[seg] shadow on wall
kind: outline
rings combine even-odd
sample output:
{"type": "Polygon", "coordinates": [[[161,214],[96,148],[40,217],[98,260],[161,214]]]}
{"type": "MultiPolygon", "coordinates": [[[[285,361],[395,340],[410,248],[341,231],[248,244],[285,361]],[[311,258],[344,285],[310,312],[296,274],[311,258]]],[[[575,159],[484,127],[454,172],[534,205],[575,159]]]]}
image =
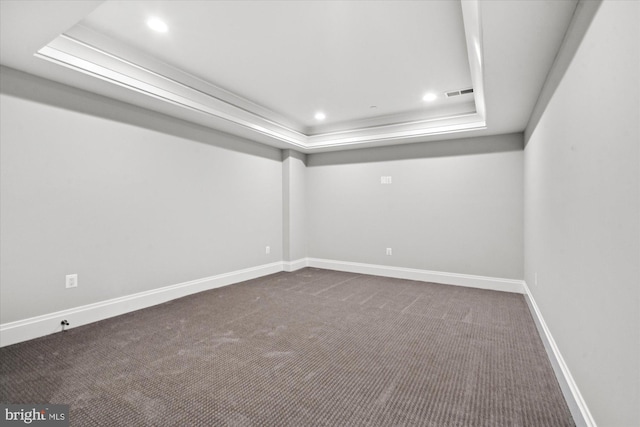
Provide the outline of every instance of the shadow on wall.
{"type": "Polygon", "coordinates": [[[308,167],[346,164],[350,164],[426,158],[459,156],[485,154],[516,151],[522,151],[524,147],[523,134],[518,132],[513,134],[497,135],[429,142],[408,144],[365,149],[314,154],[308,157],[308,167]]]}
{"type": "Polygon", "coordinates": [[[281,150],[218,131],[196,124],[99,95],[69,86],[51,81],[6,67],[1,67],[2,77],[0,81],[0,92],[3,94],[86,114],[132,125],[194,141],[250,155],[281,161],[281,150]]]}

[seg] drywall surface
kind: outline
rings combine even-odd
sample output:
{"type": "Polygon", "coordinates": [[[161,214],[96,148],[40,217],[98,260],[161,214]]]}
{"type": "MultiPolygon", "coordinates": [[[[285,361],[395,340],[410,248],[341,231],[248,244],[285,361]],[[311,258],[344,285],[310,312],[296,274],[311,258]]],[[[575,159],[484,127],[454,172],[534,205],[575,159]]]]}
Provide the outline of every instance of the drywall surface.
{"type": "Polygon", "coordinates": [[[639,30],[640,2],[605,1],[601,5],[566,71],[535,128],[527,129],[528,139],[525,151],[525,274],[527,283],[570,371],[597,425],[604,426],[640,426],[639,402],[640,362],[640,151],[639,30]]]}
{"type": "Polygon", "coordinates": [[[307,155],[307,212],[309,257],[317,258],[513,279],[523,279],[523,138],[522,134],[505,135],[307,155]],[[381,184],[381,177],[391,177],[391,184],[381,184]],[[387,248],[391,249],[392,255],[387,255],[387,248]]]}
{"type": "Polygon", "coordinates": [[[307,257],[306,224],[306,155],[292,150],[283,150],[283,218],[284,222],[283,227],[283,245],[284,261],[294,261],[303,259],[307,257]]]}
{"type": "Polygon", "coordinates": [[[1,145],[1,324],[192,280],[282,260],[282,164],[280,151],[18,72],[3,67],[2,78],[0,141],[1,145]],[[79,287],[65,290],[65,274],[78,274],[79,287]],[[271,254],[265,254],[265,245],[271,245],[271,254]]]}

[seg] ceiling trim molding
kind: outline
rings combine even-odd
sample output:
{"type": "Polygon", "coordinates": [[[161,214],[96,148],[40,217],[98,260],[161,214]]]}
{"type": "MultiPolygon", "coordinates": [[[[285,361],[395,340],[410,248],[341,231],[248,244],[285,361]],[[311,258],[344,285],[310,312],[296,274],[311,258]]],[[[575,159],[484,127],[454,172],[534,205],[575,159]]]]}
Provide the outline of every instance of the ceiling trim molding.
{"type": "Polygon", "coordinates": [[[486,122],[480,118],[477,112],[452,116],[446,118],[426,120],[398,124],[394,124],[363,129],[310,136],[308,140],[308,146],[316,148],[332,147],[342,145],[364,144],[372,141],[401,140],[420,137],[426,135],[436,135],[466,131],[486,129],[486,122]]]}
{"type": "Polygon", "coordinates": [[[75,70],[175,105],[229,121],[287,143],[302,147],[306,136],[294,130],[267,119],[253,112],[237,106],[201,90],[194,88],[162,74],[139,65],[65,35],[61,35],[51,43],[39,50],[36,56],[75,70]]]}
{"type": "Polygon", "coordinates": [[[362,122],[363,127],[353,129],[315,134],[303,133],[303,128],[275,112],[171,66],[140,54],[82,26],[76,26],[38,51],[35,56],[81,72],[198,114],[202,121],[202,113],[213,128],[222,118],[240,133],[259,134],[261,142],[280,147],[292,148],[304,152],[326,148],[347,147],[374,145],[380,142],[417,142],[430,136],[485,129],[486,125],[484,97],[482,38],[478,0],[461,1],[468,57],[474,92],[475,111],[416,120],[415,113],[394,115],[395,123],[385,124],[374,119],[362,122]]]}
{"type": "Polygon", "coordinates": [[[473,0],[467,1],[463,0],[461,3],[467,48],[467,52],[476,106],[476,110],[482,120],[486,120],[486,115],[484,91],[483,45],[482,28],[478,0],[473,0]]]}

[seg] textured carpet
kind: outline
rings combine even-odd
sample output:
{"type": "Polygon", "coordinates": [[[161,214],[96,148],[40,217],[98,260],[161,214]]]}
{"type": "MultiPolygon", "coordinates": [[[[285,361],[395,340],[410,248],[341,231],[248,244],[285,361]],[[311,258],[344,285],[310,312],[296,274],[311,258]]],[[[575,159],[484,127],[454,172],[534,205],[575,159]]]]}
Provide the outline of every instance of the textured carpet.
{"type": "Polygon", "coordinates": [[[570,426],[574,425],[522,295],[308,268],[292,273],[280,273],[182,298],[158,306],[0,349],[1,379],[0,400],[4,403],[70,403],[71,426],[221,426],[225,425],[296,426],[416,425],[425,426],[570,426]]]}

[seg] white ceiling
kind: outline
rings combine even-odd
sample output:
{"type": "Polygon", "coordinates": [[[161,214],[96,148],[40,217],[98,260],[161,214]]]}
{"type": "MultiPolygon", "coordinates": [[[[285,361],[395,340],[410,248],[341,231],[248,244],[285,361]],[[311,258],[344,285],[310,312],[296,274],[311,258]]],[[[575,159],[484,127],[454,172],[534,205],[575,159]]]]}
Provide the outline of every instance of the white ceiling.
{"type": "Polygon", "coordinates": [[[523,131],[576,6],[576,1],[373,1],[55,1],[25,1],[1,0],[0,64],[4,65],[278,147],[310,152],[523,131]],[[154,33],[144,23],[151,15],[162,19],[170,26],[167,33],[154,33]],[[474,87],[474,93],[446,99],[443,92],[474,87]],[[421,99],[426,92],[435,92],[439,98],[428,104],[421,99]],[[318,110],[327,114],[323,122],[313,119],[318,110]]]}

